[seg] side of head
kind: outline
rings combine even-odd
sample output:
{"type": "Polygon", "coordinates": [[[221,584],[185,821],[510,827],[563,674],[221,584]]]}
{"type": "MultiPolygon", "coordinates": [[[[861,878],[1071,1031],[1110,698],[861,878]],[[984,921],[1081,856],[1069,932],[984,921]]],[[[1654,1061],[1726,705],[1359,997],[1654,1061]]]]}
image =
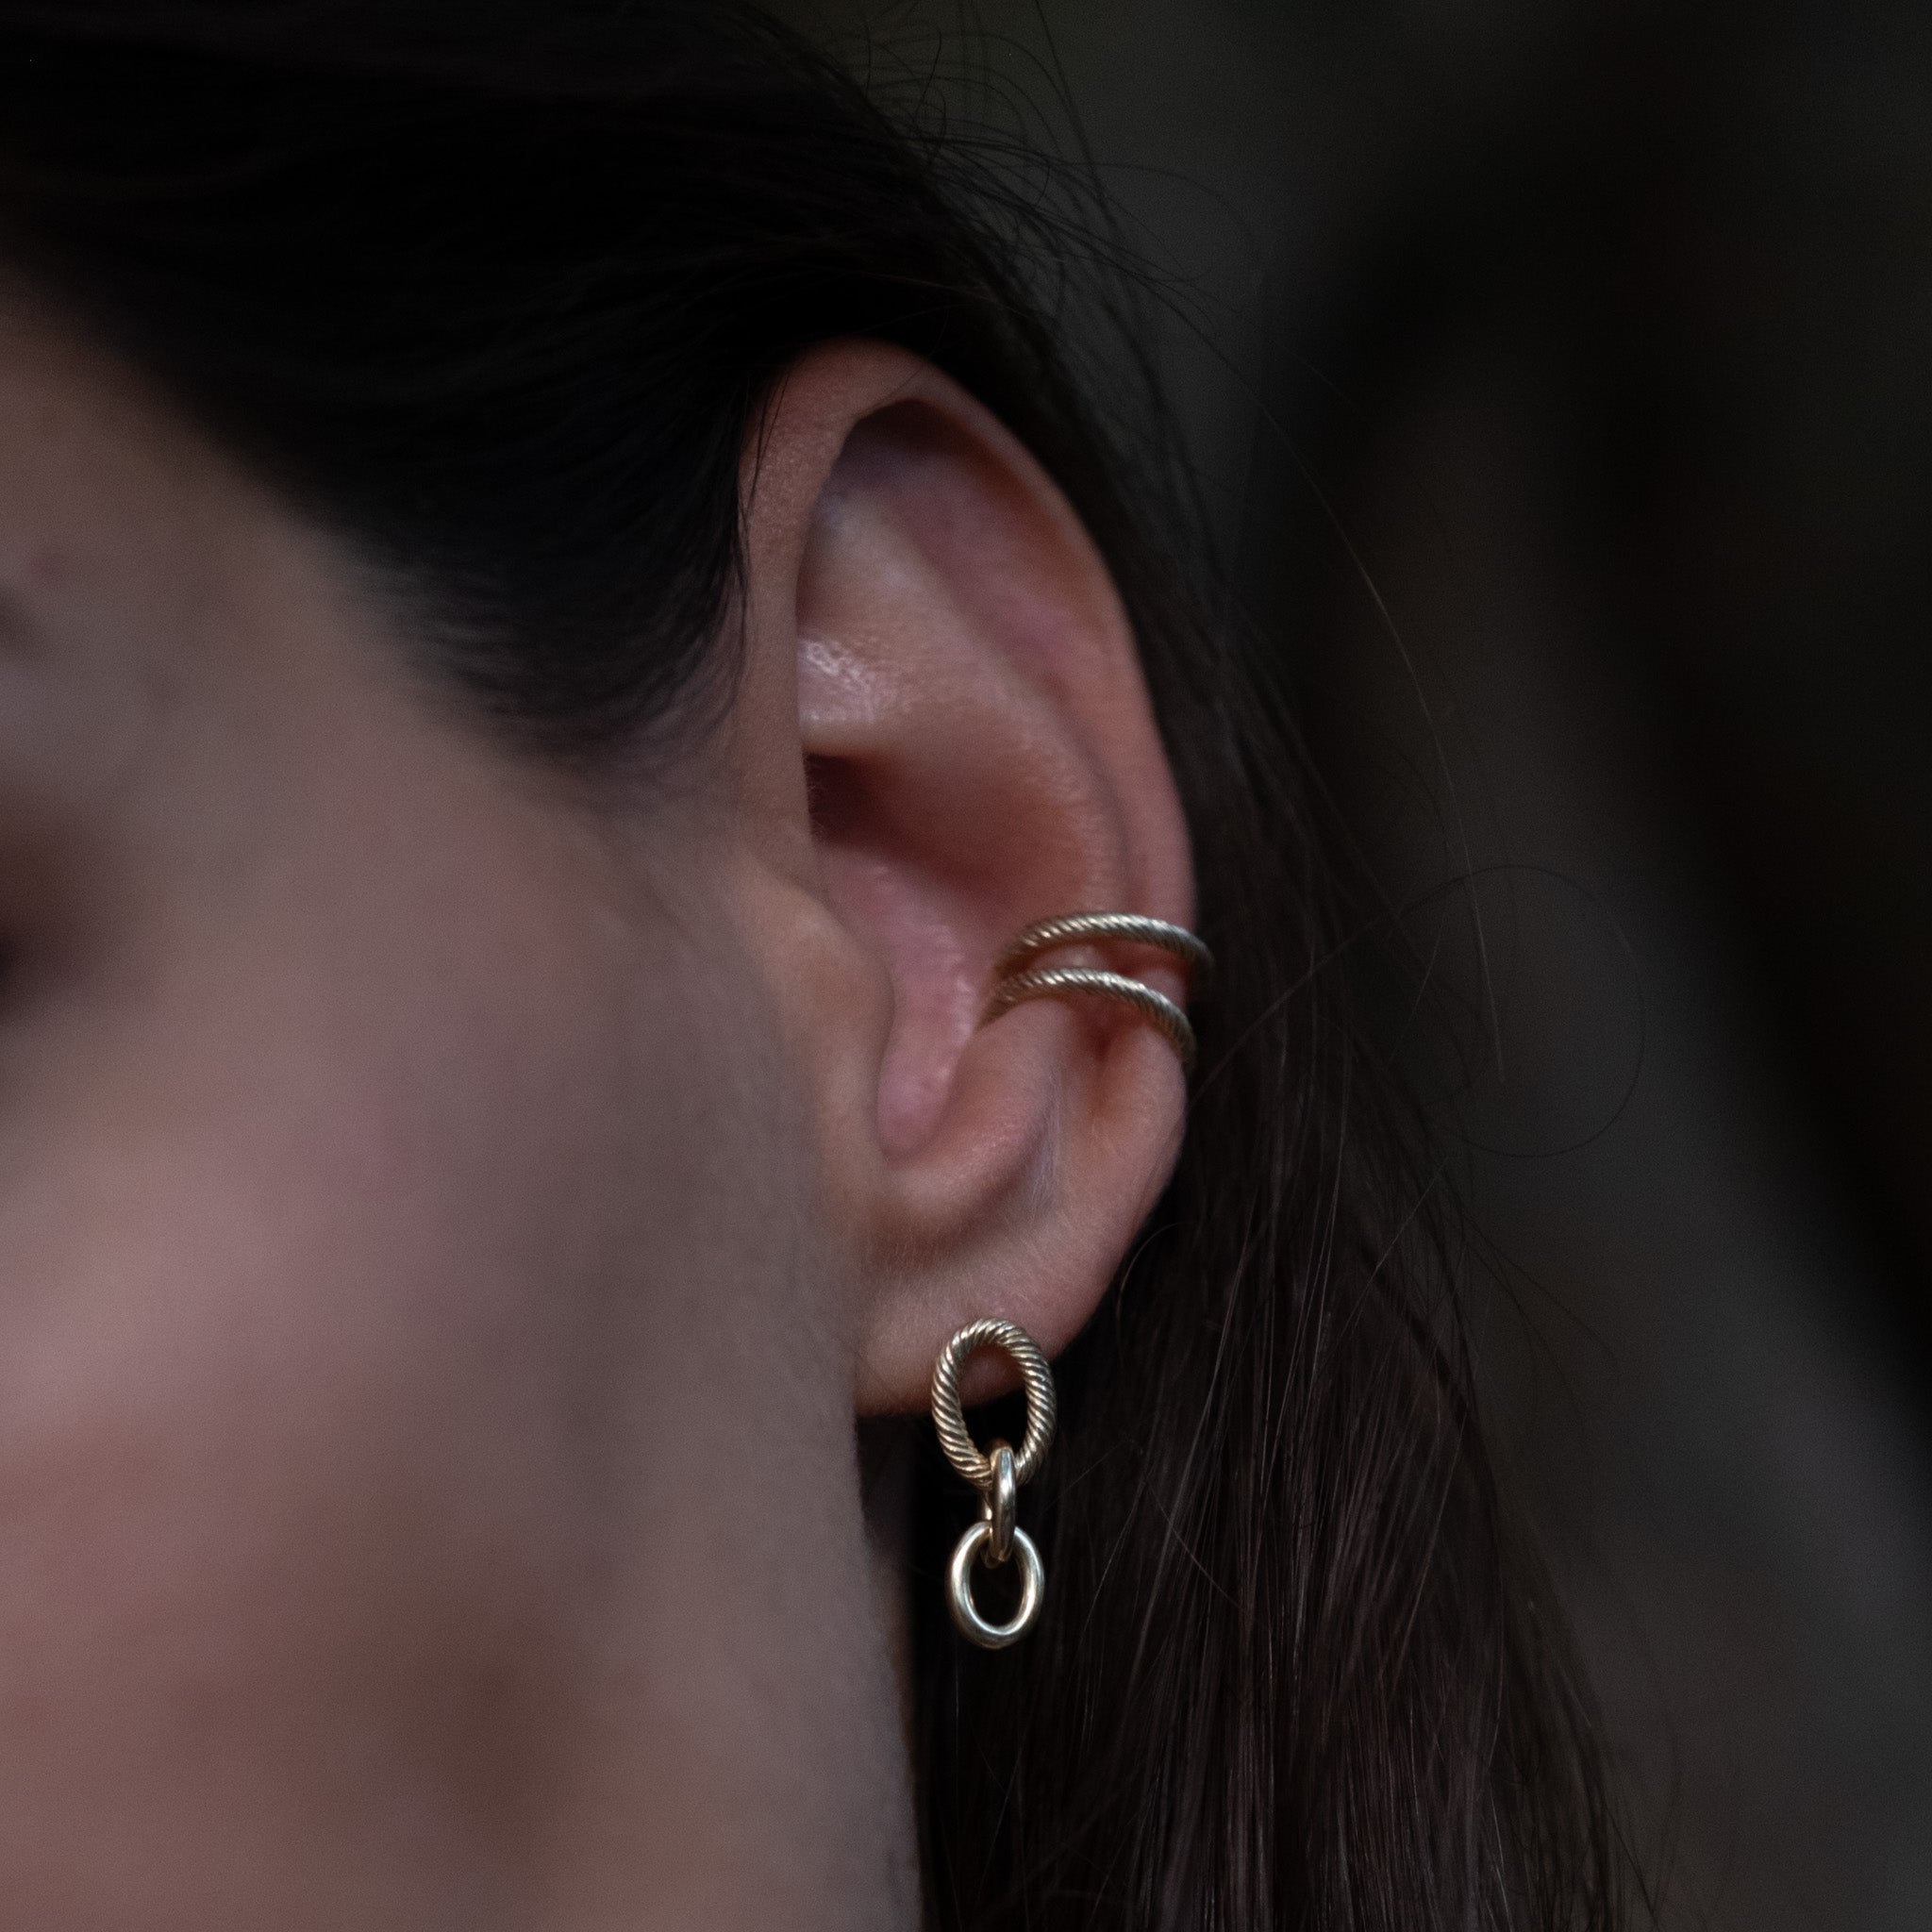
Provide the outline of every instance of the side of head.
{"type": "Polygon", "coordinates": [[[1286,728],[1241,645],[1196,617],[1121,491],[1001,245],[948,195],[943,157],[888,125],[844,80],[754,17],[713,7],[0,7],[0,844],[8,854],[0,1229],[0,1888],[38,1926],[700,1924],[1059,1924],[1275,1919],[1450,1925],[1513,1897],[1607,1913],[1609,1881],[1585,1725],[1556,1646],[1520,1607],[1438,1265],[1331,958],[1330,888],[1286,728]],[[965,1501],[926,1449],[893,1450],[948,1335],[981,1314],[1018,1320],[1058,1360],[1066,1419],[1038,1497],[1054,1604],[1026,1646],[991,1658],[958,1650],[934,1574],[965,1501]],[[1113,1010],[1039,1002],[981,1024],[994,957],[1029,920],[1096,908],[1199,925],[1220,954],[1192,1092],[1165,1042],[1113,1010]]]}

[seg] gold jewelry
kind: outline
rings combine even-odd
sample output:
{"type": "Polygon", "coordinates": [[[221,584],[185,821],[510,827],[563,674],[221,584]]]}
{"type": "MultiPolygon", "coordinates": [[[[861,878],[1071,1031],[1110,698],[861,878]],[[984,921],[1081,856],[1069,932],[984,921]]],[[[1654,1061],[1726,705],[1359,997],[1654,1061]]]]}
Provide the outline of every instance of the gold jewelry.
{"type": "Polygon", "coordinates": [[[948,1600],[953,1621],[962,1636],[984,1649],[1002,1649],[1015,1642],[1033,1626],[1044,1597],[1044,1569],[1035,1544],[1016,1524],[1017,1488],[1036,1474],[1052,1439],[1058,1408],[1052,1374],[1043,1354],[1023,1329],[1008,1321],[987,1317],[956,1332],[940,1354],[932,1377],[931,1407],[941,1446],[956,1471],[981,1491],[982,1514],[957,1544],[948,1568],[948,1600]],[[1020,1369],[1026,1391],[1027,1419],[1022,1448],[1016,1453],[1002,1440],[981,1452],[967,1430],[959,1399],[959,1378],[967,1358],[986,1346],[1003,1349],[1020,1369]],[[971,1586],[974,1558],[983,1554],[987,1567],[998,1567],[1016,1555],[1020,1563],[1022,1596],[1012,1618],[1003,1625],[987,1622],[974,1604],[971,1586]]]}
{"type": "Polygon", "coordinates": [[[1096,967],[1029,967],[1038,957],[1074,943],[1108,941],[1155,948],[1171,954],[1194,973],[1211,968],[1211,955],[1200,940],[1181,926],[1143,916],[1119,913],[1080,913],[1045,920],[1024,928],[994,961],[994,984],[982,1018],[983,1024],[1025,1000],[1072,992],[1097,995],[1126,1004],[1161,1032],[1174,1048],[1185,1069],[1191,1070],[1196,1053],[1195,1035],[1183,1008],[1162,992],[1140,980],[1096,967]]]}
{"type": "Polygon", "coordinates": [[[995,979],[1012,973],[1041,954],[1076,942],[1108,940],[1159,949],[1174,955],[1191,970],[1205,972],[1211,968],[1211,956],[1206,945],[1185,927],[1146,916],[1119,913],[1078,913],[1046,919],[1025,927],[1001,953],[994,963],[995,979]]]}

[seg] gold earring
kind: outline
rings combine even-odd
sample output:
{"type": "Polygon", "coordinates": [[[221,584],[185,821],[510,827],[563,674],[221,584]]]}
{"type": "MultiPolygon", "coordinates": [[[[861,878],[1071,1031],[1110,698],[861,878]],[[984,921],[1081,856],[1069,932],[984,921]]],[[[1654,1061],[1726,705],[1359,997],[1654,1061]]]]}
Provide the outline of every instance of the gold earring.
{"type": "Polygon", "coordinates": [[[962,1636],[984,1649],[1003,1649],[1025,1635],[1037,1619],[1044,1594],[1044,1570],[1036,1545],[1015,1521],[1018,1487],[1036,1474],[1053,1437],[1057,1411],[1055,1387],[1046,1358],[1032,1339],[1014,1323],[991,1318],[973,1322],[953,1336],[940,1354],[932,1377],[931,1407],[940,1443],[956,1472],[981,1491],[983,1515],[960,1539],[948,1566],[948,1600],[953,1621],[962,1636]],[[1020,1451],[997,1440],[982,1454],[967,1430],[959,1399],[959,1378],[967,1358],[986,1346],[1003,1349],[1020,1369],[1026,1391],[1026,1428],[1020,1451]],[[976,1556],[990,1567],[1001,1566],[1012,1556],[1020,1560],[1021,1602],[1008,1623],[995,1625],[981,1616],[972,1596],[972,1569],[976,1556]]]}
{"type": "Polygon", "coordinates": [[[1191,972],[1204,973],[1212,967],[1211,956],[1203,942],[1185,928],[1153,918],[1119,913],[1080,913],[1047,919],[1027,927],[1003,950],[994,963],[994,984],[982,1017],[983,1024],[1025,1000],[1072,993],[1096,995],[1124,1003],[1151,1024],[1173,1044],[1186,1070],[1191,1071],[1196,1052],[1195,1034],[1183,1008],[1155,988],[1121,974],[1090,967],[1030,967],[1038,957],[1074,943],[1107,941],[1155,948],[1171,954],[1191,972]]]}

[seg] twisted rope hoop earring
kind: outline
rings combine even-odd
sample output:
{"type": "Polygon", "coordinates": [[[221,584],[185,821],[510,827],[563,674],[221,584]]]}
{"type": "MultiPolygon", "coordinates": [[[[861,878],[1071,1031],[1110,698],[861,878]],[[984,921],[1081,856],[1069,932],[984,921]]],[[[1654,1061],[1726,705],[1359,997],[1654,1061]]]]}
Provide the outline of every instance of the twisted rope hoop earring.
{"type": "Polygon", "coordinates": [[[1028,926],[1004,949],[993,964],[994,984],[982,1016],[983,1024],[1025,1000],[1074,993],[1106,997],[1128,1006],[1161,1033],[1174,1048],[1186,1070],[1191,1071],[1196,1055],[1195,1035],[1183,1008],[1161,991],[1124,974],[1090,967],[1032,967],[1033,959],[1073,944],[1108,942],[1158,949],[1174,957],[1192,974],[1211,969],[1211,956],[1203,942],[1185,928],[1153,918],[1123,913],[1078,913],[1048,919],[1028,926]]]}
{"type": "Polygon", "coordinates": [[[990,1651],[1006,1648],[1026,1634],[1037,1619],[1044,1597],[1044,1569],[1036,1545],[1016,1522],[1017,1490],[1038,1472],[1054,1433],[1058,1404],[1051,1371],[1041,1351],[1026,1333],[1013,1323],[988,1317],[959,1329],[941,1352],[932,1377],[931,1407],[940,1444],[956,1472],[981,1491],[981,1518],[960,1538],[948,1566],[948,1604],[955,1625],[965,1639],[990,1651]],[[988,1346],[1003,1349],[1020,1369],[1026,1391],[1027,1418],[1024,1436],[1019,1452],[998,1439],[981,1453],[967,1429],[959,1398],[959,1376],[970,1356],[988,1346]],[[980,1614],[972,1596],[972,1570],[976,1556],[991,1569],[1018,1557],[1022,1590],[1020,1604],[1008,1623],[993,1624],[980,1614]]]}

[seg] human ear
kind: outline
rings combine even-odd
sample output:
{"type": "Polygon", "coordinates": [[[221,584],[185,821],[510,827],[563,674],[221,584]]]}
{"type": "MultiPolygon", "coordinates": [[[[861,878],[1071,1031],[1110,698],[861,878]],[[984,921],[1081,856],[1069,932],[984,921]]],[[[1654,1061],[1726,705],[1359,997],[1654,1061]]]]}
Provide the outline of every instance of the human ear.
{"type": "MultiPolygon", "coordinates": [[[[983,408],[927,364],[881,344],[837,344],[811,353],[791,371],[768,406],[746,467],[747,652],[736,741],[744,794],[773,863],[755,931],[809,1087],[832,1236],[850,1278],[854,1385],[861,1410],[917,1407],[946,1337],[983,1314],[1014,1320],[1053,1354],[1083,1325],[1171,1172],[1183,1124],[1186,1076],[1170,1043],[1125,1008],[1099,1000],[1036,1000],[983,1022],[995,956],[1028,923],[1061,912],[1130,910],[1186,925],[1193,909],[1186,829],[1124,613],[1094,544],[1041,467],[983,408]]],[[[1096,955],[1184,1001],[1186,983],[1160,954],[1096,955]]]]}

